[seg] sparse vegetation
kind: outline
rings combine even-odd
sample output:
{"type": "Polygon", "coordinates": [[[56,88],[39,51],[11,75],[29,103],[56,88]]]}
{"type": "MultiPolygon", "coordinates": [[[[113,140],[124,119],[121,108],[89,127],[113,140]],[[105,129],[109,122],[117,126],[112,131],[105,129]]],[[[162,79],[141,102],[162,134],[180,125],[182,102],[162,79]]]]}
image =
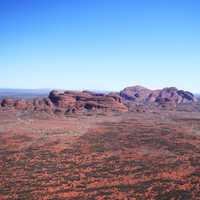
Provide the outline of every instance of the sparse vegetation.
{"type": "Polygon", "coordinates": [[[197,113],[190,113],[176,112],[169,115],[164,111],[161,118],[155,113],[134,113],[132,112],[119,115],[101,116],[79,116],[71,118],[59,119],[40,119],[28,120],[24,119],[15,121],[14,119],[0,122],[0,129],[5,129],[0,135],[0,186],[0,199],[69,199],[73,200],[80,199],[153,199],[198,199],[200,182],[199,179],[199,168],[200,164],[199,159],[200,146],[199,123],[198,117],[200,117],[197,113]]]}

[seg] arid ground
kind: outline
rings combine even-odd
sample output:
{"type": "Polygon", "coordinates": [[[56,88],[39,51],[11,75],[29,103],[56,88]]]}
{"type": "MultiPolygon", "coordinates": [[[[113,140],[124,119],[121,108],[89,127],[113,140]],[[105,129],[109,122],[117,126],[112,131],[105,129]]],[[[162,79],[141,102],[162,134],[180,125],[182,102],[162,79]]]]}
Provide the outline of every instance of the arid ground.
{"type": "Polygon", "coordinates": [[[0,200],[30,200],[60,200],[64,199],[75,200],[141,200],[153,199],[162,200],[166,200],[170,199],[179,200],[184,200],[200,199],[200,114],[196,112],[167,112],[163,111],[152,113],[132,113],[130,112],[118,115],[102,116],[103,115],[81,116],[71,116],[64,118],[53,118],[43,119],[36,116],[31,118],[24,116],[15,117],[12,112],[0,112],[0,200]]]}

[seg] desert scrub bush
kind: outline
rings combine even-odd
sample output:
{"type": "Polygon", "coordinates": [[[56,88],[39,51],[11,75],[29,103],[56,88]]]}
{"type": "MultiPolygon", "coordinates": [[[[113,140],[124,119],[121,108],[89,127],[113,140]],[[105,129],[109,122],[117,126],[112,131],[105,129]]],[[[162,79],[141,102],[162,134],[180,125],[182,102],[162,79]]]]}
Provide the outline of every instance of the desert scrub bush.
{"type": "Polygon", "coordinates": [[[169,128],[165,127],[167,128],[162,128],[161,130],[162,134],[169,134],[171,132],[170,128],[169,128]]]}
{"type": "Polygon", "coordinates": [[[99,152],[105,152],[106,149],[105,148],[103,145],[104,144],[95,144],[91,146],[92,151],[99,152]]]}

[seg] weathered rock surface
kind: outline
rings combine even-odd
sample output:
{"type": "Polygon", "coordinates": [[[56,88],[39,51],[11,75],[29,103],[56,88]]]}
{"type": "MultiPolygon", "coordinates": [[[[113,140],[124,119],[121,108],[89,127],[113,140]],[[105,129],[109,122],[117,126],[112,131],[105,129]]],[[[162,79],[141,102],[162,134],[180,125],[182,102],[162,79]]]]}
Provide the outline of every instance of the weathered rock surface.
{"type": "Polygon", "coordinates": [[[42,111],[51,112],[53,111],[53,106],[54,108],[53,104],[49,98],[41,98],[43,99],[38,98],[33,100],[33,104],[34,110],[38,111],[42,111]]]}
{"type": "Polygon", "coordinates": [[[3,107],[13,107],[14,105],[14,100],[11,98],[6,98],[2,100],[1,105],[3,107]]]}
{"type": "Polygon", "coordinates": [[[75,91],[69,91],[61,92],[54,90],[50,92],[50,93],[48,98],[36,98],[32,100],[27,100],[21,99],[15,100],[11,98],[6,98],[1,102],[1,106],[7,108],[13,108],[17,110],[43,111],[50,113],[54,112],[55,113],[63,114],[70,113],[94,111],[95,112],[108,112],[112,111],[123,112],[128,111],[128,107],[123,104],[120,96],[116,94],[112,93],[108,94],[96,93],[88,91],[79,92],[75,91]]]}
{"type": "Polygon", "coordinates": [[[14,104],[14,107],[19,110],[27,109],[29,106],[28,102],[27,101],[23,99],[18,99],[20,100],[16,100],[14,104]]]}
{"type": "Polygon", "coordinates": [[[141,86],[135,86],[131,87],[128,87],[124,89],[120,92],[120,96],[127,100],[129,100],[137,102],[144,102],[148,96],[152,93],[152,90],[146,88],[141,86]]]}
{"type": "Polygon", "coordinates": [[[79,92],[69,91],[65,91],[64,93],[60,93],[57,91],[52,91],[49,96],[49,98],[55,106],[65,109],[69,112],[72,111],[72,112],[88,110],[87,111],[103,110],[101,111],[121,111],[119,112],[127,111],[127,107],[122,103],[121,97],[113,94],[107,94],[109,95],[95,93],[88,91],[79,92]]]}
{"type": "Polygon", "coordinates": [[[139,86],[135,86],[131,87],[128,87],[123,90],[120,92],[120,96],[126,101],[130,101],[143,104],[154,103],[158,106],[170,106],[174,107],[182,103],[188,103],[197,102],[197,98],[191,93],[187,91],[179,90],[177,88],[173,87],[165,88],[161,90],[150,90],[146,88],[139,86]]]}
{"type": "Polygon", "coordinates": [[[21,110],[38,111],[46,111],[50,112],[52,111],[54,106],[50,99],[48,98],[36,98],[32,100],[18,99],[17,100],[10,98],[5,98],[7,99],[3,99],[1,103],[1,106],[5,108],[13,108],[17,110],[21,110]]]}
{"type": "Polygon", "coordinates": [[[195,96],[191,93],[186,91],[180,90],[174,87],[169,87],[171,88],[165,88],[162,90],[160,92],[155,101],[155,102],[159,104],[159,105],[170,104],[174,106],[175,106],[181,103],[188,103],[197,102],[197,100],[195,96]]]}
{"type": "Polygon", "coordinates": [[[69,107],[74,105],[76,102],[75,96],[74,92],[68,93],[58,93],[60,92],[53,90],[55,91],[50,92],[49,97],[49,98],[54,105],[60,108],[69,108],[69,107]]]}

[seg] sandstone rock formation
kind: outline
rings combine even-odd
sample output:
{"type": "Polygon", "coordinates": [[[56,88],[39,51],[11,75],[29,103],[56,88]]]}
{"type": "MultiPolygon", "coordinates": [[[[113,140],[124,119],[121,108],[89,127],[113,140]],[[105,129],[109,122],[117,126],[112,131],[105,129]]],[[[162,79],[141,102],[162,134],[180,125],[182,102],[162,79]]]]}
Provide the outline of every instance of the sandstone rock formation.
{"type": "Polygon", "coordinates": [[[85,111],[83,110],[92,111],[98,110],[107,111],[121,111],[119,112],[127,111],[127,107],[122,103],[121,97],[113,94],[108,94],[108,95],[90,92],[88,91],[79,92],[69,91],[65,91],[64,93],[60,93],[57,91],[52,91],[49,96],[49,98],[56,107],[64,109],[68,112],[85,111]]]}
{"type": "Polygon", "coordinates": [[[60,108],[69,108],[69,107],[74,105],[76,102],[75,96],[73,92],[69,93],[65,92],[66,93],[60,93],[57,91],[53,90],[51,93],[50,91],[49,98],[54,105],[60,108]]]}
{"type": "Polygon", "coordinates": [[[50,100],[49,98],[36,98],[32,100],[18,99],[6,98],[2,100],[1,105],[2,107],[7,108],[13,108],[17,110],[21,110],[38,111],[46,111],[50,112],[53,108],[54,105],[53,104],[50,100]]]}

